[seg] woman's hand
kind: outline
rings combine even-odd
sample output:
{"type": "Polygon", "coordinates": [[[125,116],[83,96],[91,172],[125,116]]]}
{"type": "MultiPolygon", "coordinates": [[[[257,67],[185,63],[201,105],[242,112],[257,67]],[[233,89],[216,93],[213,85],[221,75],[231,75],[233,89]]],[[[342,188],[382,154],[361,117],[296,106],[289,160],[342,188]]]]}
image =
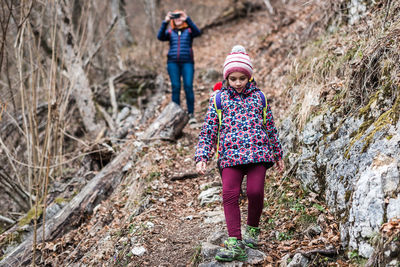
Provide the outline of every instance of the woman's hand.
{"type": "Polygon", "coordinates": [[[171,20],[171,16],[172,12],[170,11],[169,11],[166,16],[165,19],[166,22],[169,22],[171,20]]]}
{"type": "Polygon", "coordinates": [[[204,175],[206,170],[206,162],[201,161],[197,163],[196,166],[196,170],[199,174],[204,175]]]}
{"type": "Polygon", "coordinates": [[[285,168],[284,162],[281,158],[281,160],[277,161],[275,167],[275,169],[282,173],[283,172],[285,168]]]}
{"type": "Polygon", "coordinates": [[[181,21],[186,21],[187,17],[188,17],[186,13],[184,12],[186,11],[184,11],[180,12],[181,16],[179,17],[183,20],[181,21]]]}

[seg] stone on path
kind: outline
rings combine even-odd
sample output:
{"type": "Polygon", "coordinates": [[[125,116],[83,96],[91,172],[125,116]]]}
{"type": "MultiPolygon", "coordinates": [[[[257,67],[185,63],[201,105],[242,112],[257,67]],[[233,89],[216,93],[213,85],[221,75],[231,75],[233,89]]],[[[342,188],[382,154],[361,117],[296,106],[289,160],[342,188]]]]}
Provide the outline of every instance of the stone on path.
{"type": "Polygon", "coordinates": [[[222,202],[221,195],[220,197],[221,188],[219,187],[211,187],[213,188],[209,188],[206,190],[202,191],[198,197],[198,198],[200,201],[200,205],[204,205],[210,203],[218,202],[222,202]]]}
{"type": "Polygon", "coordinates": [[[300,253],[296,253],[298,254],[295,254],[292,260],[287,266],[288,267],[303,267],[307,266],[309,261],[308,258],[307,258],[300,253]]]}
{"type": "Polygon", "coordinates": [[[144,254],[147,250],[142,246],[138,247],[134,247],[131,251],[133,255],[138,256],[143,256],[144,254]]]}

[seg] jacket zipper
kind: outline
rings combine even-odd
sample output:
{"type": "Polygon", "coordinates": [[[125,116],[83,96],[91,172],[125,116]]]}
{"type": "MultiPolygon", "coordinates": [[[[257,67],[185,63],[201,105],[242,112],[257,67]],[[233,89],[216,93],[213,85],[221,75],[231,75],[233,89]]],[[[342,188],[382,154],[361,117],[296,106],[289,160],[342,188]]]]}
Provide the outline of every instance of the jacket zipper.
{"type": "Polygon", "coordinates": [[[181,32],[179,29],[178,34],[178,46],[177,55],[177,59],[179,62],[180,48],[180,42],[181,32]]]}

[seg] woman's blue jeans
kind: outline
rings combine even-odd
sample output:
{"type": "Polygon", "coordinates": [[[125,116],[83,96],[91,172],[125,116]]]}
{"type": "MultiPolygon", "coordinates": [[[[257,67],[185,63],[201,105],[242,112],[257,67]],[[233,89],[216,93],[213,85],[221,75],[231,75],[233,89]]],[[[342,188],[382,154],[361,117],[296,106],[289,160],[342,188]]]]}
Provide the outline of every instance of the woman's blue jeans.
{"type": "Polygon", "coordinates": [[[194,110],[194,96],[193,87],[194,67],[194,63],[187,63],[167,62],[167,68],[170,78],[172,89],[172,101],[179,105],[180,105],[180,99],[181,79],[181,75],[183,79],[183,84],[185,92],[188,111],[189,114],[193,114],[194,110]]]}

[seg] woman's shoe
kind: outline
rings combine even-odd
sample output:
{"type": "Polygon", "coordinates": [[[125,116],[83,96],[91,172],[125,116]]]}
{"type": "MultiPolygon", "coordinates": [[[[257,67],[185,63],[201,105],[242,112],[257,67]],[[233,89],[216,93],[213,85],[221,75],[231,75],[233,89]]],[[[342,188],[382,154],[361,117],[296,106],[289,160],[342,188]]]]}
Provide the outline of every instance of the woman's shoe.
{"type": "Polygon", "coordinates": [[[190,124],[194,124],[198,122],[197,121],[195,117],[194,118],[194,114],[189,114],[189,119],[188,123],[190,124]]]}

